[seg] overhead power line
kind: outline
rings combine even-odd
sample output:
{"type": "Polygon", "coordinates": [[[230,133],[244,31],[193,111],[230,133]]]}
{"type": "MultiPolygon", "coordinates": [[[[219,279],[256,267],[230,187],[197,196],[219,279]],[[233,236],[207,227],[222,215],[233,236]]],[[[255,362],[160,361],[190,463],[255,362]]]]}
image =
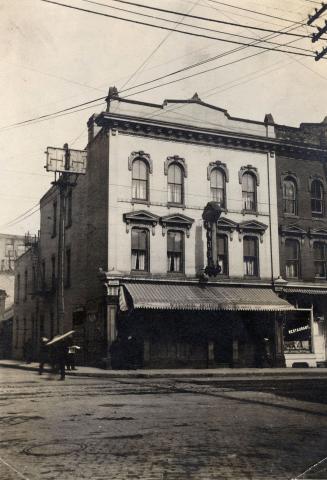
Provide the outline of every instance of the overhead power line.
{"type": "Polygon", "coordinates": [[[85,102],[63,109],[47,114],[46,114],[29,119],[11,124],[10,124],[6,126],[0,127],[0,131],[4,129],[10,128],[12,127],[21,126],[25,124],[55,116],[60,114],[77,108],[83,106],[88,105],[95,102],[100,100],[104,100],[107,96],[103,96],[96,99],[85,102]]]}
{"type": "MultiPolygon", "coordinates": [[[[174,29],[168,27],[151,24],[146,22],[142,22],[134,20],[111,15],[94,11],[56,2],[51,0],[41,0],[41,1],[52,4],[84,12],[116,19],[128,22],[151,27],[159,29],[171,31],[201,38],[211,39],[213,40],[245,46],[250,46],[248,44],[234,40],[229,40],[211,36],[205,35],[174,29]]],[[[252,47],[267,50],[272,50],[277,52],[296,55],[308,57],[313,58],[315,55],[298,52],[291,52],[293,51],[279,49],[253,44],[252,47]]],[[[293,34],[297,37],[302,37],[297,34],[293,34]]],[[[272,31],[280,34],[281,32],[272,31]]],[[[307,38],[307,36],[304,37],[307,38]]]]}
{"type": "MultiPolygon", "coordinates": [[[[139,66],[128,78],[124,83],[121,88],[124,88],[143,68],[147,63],[155,54],[168,39],[173,33],[174,32],[168,32],[165,37],[161,40],[160,41],[151,52],[139,66]]],[[[199,0],[197,0],[196,4],[193,4],[187,13],[190,13],[199,2],[199,0]]],[[[183,23],[184,17],[182,19],[177,22],[175,22],[176,24],[176,28],[178,27],[177,26],[183,23]]]]}
{"type": "Polygon", "coordinates": [[[216,0],[206,0],[208,1],[212,3],[213,3],[230,7],[239,10],[244,11],[271,18],[289,22],[295,24],[299,24],[297,25],[301,26],[305,25],[302,22],[296,21],[293,18],[292,20],[284,17],[281,17],[269,14],[255,10],[248,9],[243,7],[240,7],[216,0]]]}
{"type": "MultiPolygon", "coordinates": [[[[111,0],[111,1],[129,5],[136,6],[142,8],[180,16],[183,16],[194,19],[199,20],[232,26],[244,28],[249,28],[254,30],[261,31],[268,33],[280,33],[279,31],[248,25],[232,22],[214,19],[212,18],[200,16],[189,14],[184,14],[181,12],[161,8],[137,3],[126,0],[111,0]]],[[[297,36],[301,38],[311,38],[307,35],[292,33],[286,33],[285,35],[297,36]]],[[[104,4],[101,5],[105,6],[104,4]]]]}
{"type": "MultiPolygon", "coordinates": [[[[243,28],[249,28],[254,30],[261,31],[268,33],[280,33],[280,31],[247,25],[204,17],[191,15],[155,7],[146,6],[142,4],[134,3],[123,0],[111,0],[117,2],[127,4],[157,11],[188,17],[192,18],[231,26],[235,26],[243,28]]],[[[163,29],[169,30],[168,27],[160,26],[137,21],[138,20],[129,19],[99,12],[92,10],[82,8],[57,2],[53,0],[41,0],[41,1],[52,4],[68,8],[111,18],[113,18],[134,23],[153,27],[163,29]]],[[[295,36],[299,38],[311,38],[310,36],[301,34],[293,33],[284,33],[287,35],[295,36]]],[[[193,33],[177,30],[173,30],[180,33],[185,33],[190,34],[196,36],[202,36],[193,33]]],[[[210,38],[212,37],[203,36],[203,38],[210,38]]],[[[107,5],[102,4],[105,8],[107,5]]],[[[213,37],[214,40],[218,38],[213,37]]]]}
{"type": "MultiPolygon", "coordinates": [[[[158,20],[174,24],[175,28],[169,31],[168,35],[172,34],[176,29],[178,24],[192,28],[216,33],[241,38],[248,40],[253,40],[267,43],[281,47],[283,47],[283,44],[281,44],[267,40],[250,37],[245,35],[232,33],[214,29],[208,28],[186,23],[182,21],[176,24],[176,21],[164,18],[146,14],[122,8],[117,7],[113,7],[109,5],[100,3],[96,1],[92,0],[80,0],[84,2],[102,6],[108,8],[129,13],[147,18],[158,20]]],[[[292,48],[303,51],[312,53],[311,50],[295,46],[296,47],[292,46],[292,48]]]]}
{"type": "MultiPolygon", "coordinates": [[[[102,104],[92,104],[99,100],[103,100],[107,97],[101,97],[96,99],[95,99],[63,109],[58,111],[43,115],[5,126],[1,127],[0,130],[1,131],[11,128],[15,128],[26,125],[32,124],[66,115],[84,110],[91,107],[79,108],[85,105],[97,106],[102,104]]],[[[222,53],[210,58],[182,68],[161,76],[133,86],[121,91],[120,93],[126,92],[132,89],[138,88],[172,76],[177,74],[218,59],[230,54],[235,53],[253,45],[249,43],[249,45],[238,47],[222,53]]],[[[183,77],[154,87],[149,90],[157,88],[180,81],[186,78],[190,78],[192,75],[191,76],[183,77]]],[[[221,67],[219,66],[195,74],[194,76],[203,74],[221,67]]],[[[265,53],[265,51],[261,51],[249,56],[243,58],[245,59],[254,57],[258,54],[265,53]]],[[[222,65],[222,67],[236,63],[243,60],[242,58],[238,60],[222,65]]],[[[284,29],[289,31],[295,27],[289,26],[284,29]]],[[[287,44],[289,44],[299,40],[300,39],[294,39],[287,44]]],[[[135,93],[142,93],[148,89],[137,92],[135,93]]],[[[252,43],[260,42],[259,39],[252,43]]],[[[277,34],[272,37],[280,36],[277,34]]],[[[135,94],[131,94],[130,96],[135,94]]]]}

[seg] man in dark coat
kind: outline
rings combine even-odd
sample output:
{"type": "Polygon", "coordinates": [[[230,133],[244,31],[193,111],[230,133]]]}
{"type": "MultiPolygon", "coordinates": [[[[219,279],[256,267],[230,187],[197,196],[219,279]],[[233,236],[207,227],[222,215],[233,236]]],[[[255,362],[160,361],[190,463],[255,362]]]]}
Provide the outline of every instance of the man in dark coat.
{"type": "Polygon", "coordinates": [[[67,361],[69,345],[69,343],[67,339],[63,339],[63,340],[57,342],[53,345],[54,355],[54,360],[55,364],[58,369],[60,374],[60,379],[58,380],[65,380],[65,368],[67,361]]]}

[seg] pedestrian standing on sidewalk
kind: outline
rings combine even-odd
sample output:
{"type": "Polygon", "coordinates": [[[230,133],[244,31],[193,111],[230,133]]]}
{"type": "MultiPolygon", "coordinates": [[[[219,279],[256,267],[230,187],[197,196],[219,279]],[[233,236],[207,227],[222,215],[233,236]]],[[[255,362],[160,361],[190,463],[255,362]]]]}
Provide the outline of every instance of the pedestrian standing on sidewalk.
{"type": "MultiPolygon", "coordinates": [[[[76,345],[70,345],[68,346],[67,363],[67,370],[77,370],[76,368],[76,364],[75,357],[78,350],[80,350],[80,347],[76,345]]],[[[74,342],[70,342],[68,343],[72,343],[74,342]]]]}
{"type": "Polygon", "coordinates": [[[39,375],[42,375],[44,368],[45,363],[50,363],[49,354],[49,347],[46,345],[49,340],[48,338],[42,336],[39,351],[39,375]]]}
{"type": "Polygon", "coordinates": [[[56,367],[58,370],[60,374],[60,376],[59,380],[65,380],[65,368],[67,361],[69,345],[68,344],[67,339],[62,339],[64,340],[59,341],[53,346],[54,352],[54,359],[56,367]]]}

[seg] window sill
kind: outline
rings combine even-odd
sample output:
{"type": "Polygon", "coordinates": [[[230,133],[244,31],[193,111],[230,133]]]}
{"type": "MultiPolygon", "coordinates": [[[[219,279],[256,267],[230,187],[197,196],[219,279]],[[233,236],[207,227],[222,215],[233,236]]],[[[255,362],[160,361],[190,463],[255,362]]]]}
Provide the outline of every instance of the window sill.
{"type": "Polygon", "coordinates": [[[131,275],[140,276],[145,276],[149,275],[150,272],[149,271],[141,270],[131,270],[131,275]]]}
{"type": "Polygon", "coordinates": [[[167,208],[180,208],[185,209],[187,205],[179,203],[167,202],[167,208]]]}
{"type": "Polygon", "coordinates": [[[243,278],[247,280],[260,280],[260,276],[258,275],[244,275],[243,278]]]}
{"type": "Polygon", "coordinates": [[[150,206],[151,204],[149,200],[145,200],[132,198],[131,200],[131,204],[133,205],[136,204],[141,204],[145,205],[150,206]]]}
{"type": "Polygon", "coordinates": [[[284,218],[290,218],[297,219],[301,218],[299,216],[295,214],[287,213],[284,212],[283,215],[284,218]]]}
{"type": "Polygon", "coordinates": [[[244,215],[249,214],[258,216],[259,214],[258,210],[248,210],[242,209],[241,211],[242,215],[244,215]]]}
{"type": "Polygon", "coordinates": [[[178,278],[176,277],[181,278],[186,278],[186,276],[184,272],[173,272],[169,271],[168,273],[167,271],[167,277],[178,278]]]}
{"type": "Polygon", "coordinates": [[[326,217],[322,214],[312,214],[312,220],[321,220],[325,218],[326,217]]]}

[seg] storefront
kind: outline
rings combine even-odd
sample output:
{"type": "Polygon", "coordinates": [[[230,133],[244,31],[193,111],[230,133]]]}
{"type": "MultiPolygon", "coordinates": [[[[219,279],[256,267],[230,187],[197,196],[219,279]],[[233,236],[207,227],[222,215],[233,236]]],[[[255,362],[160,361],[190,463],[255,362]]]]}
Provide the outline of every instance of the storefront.
{"type": "MultiPolygon", "coordinates": [[[[285,366],[283,351],[283,313],[294,310],[293,306],[279,297],[268,287],[222,286],[215,284],[202,285],[182,283],[148,282],[139,281],[120,284],[115,329],[115,337],[111,344],[111,355],[123,350],[130,351],[134,349],[134,357],[137,361],[137,367],[156,368],[188,368],[243,367],[274,367],[285,366]]],[[[124,360],[120,358],[119,362],[123,364],[124,360]]]]}
{"type": "Polygon", "coordinates": [[[305,366],[314,367],[326,365],[326,323],[327,301],[327,290],[315,288],[285,287],[284,292],[285,298],[296,307],[296,310],[285,315],[284,320],[284,347],[286,366],[305,366]]]}

